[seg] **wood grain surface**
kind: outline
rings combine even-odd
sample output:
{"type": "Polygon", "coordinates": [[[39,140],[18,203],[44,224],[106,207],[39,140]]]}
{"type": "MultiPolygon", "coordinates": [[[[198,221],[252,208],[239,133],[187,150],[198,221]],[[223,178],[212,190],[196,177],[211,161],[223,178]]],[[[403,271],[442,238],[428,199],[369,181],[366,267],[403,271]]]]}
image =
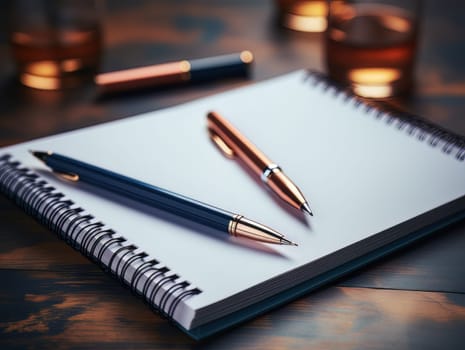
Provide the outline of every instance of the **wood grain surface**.
{"type": "MultiPolygon", "coordinates": [[[[460,222],[402,251],[300,299],[205,341],[195,342],[162,317],[154,312],[140,299],[24,213],[4,197],[0,197],[0,349],[311,349],[464,349],[465,339],[465,222],[460,222]]],[[[8,51],[5,12],[0,13],[0,78],[0,146],[110,121],[147,111],[170,106],[302,68],[324,70],[321,34],[303,34],[282,29],[276,25],[273,0],[163,1],[108,1],[102,19],[105,30],[105,45],[102,72],[187,58],[197,58],[249,49],[254,51],[256,62],[250,80],[238,79],[151,91],[106,99],[97,99],[93,86],[57,92],[41,91],[20,87],[14,78],[14,66],[8,51]]],[[[416,87],[411,97],[394,101],[397,106],[465,136],[465,3],[457,0],[437,1],[423,1],[423,21],[416,70],[416,87]]]]}

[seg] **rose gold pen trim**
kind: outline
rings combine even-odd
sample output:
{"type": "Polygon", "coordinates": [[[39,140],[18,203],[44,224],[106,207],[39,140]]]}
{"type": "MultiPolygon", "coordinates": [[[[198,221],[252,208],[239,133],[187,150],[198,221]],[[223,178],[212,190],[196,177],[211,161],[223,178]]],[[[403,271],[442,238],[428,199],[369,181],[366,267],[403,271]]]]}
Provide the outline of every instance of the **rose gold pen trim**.
{"type": "Polygon", "coordinates": [[[246,218],[241,215],[235,215],[229,223],[228,227],[228,231],[232,236],[246,238],[267,243],[279,244],[286,245],[292,245],[297,246],[297,244],[288,240],[280,233],[266,226],[246,218]]]}
{"type": "Polygon", "coordinates": [[[238,215],[236,214],[229,223],[228,227],[228,231],[230,235],[235,236],[236,236],[236,233],[237,225],[239,221],[242,217],[242,215],[238,215]]]}
{"type": "Polygon", "coordinates": [[[219,135],[215,133],[212,129],[208,128],[208,130],[210,138],[218,148],[227,158],[232,159],[235,157],[234,151],[227,145],[219,135]]]}
{"type": "Polygon", "coordinates": [[[254,57],[251,51],[245,50],[240,53],[240,58],[242,62],[247,64],[248,63],[252,63],[254,59],[254,57]]]}
{"type": "Polygon", "coordinates": [[[60,177],[66,180],[74,182],[78,182],[80,178],[78,174],[68,173],[62,173],[54,171],[55,174],[60,177]]]}

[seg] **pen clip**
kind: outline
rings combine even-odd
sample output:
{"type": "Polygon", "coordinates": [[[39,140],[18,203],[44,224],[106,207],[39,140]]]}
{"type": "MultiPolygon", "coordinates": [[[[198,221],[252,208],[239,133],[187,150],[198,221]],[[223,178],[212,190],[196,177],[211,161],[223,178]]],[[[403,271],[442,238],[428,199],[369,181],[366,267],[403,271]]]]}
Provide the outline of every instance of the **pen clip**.
{"type": "Polygon", "coordinates": [[[79,181],[79,175],[77,174],[54,171],[55,175],[69,181],[75,182],[79,181]]]}
{"type": "Polygon", "coordinates": [[[208,130],[210,138],[217,147],[227,158],[232,159],[236,156],[232,148],[228,146],[218,133],[216,133],[209,125],[208,130]]]}

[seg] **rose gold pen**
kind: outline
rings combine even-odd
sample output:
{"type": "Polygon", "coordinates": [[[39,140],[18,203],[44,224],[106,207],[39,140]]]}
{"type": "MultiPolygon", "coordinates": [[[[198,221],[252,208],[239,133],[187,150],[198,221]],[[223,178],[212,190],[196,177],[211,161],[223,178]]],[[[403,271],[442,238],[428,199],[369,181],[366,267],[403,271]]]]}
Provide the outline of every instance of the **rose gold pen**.
{"type": "Polygon", "coordinates": [[[297,186],[286,176],[279,166],[274,163],[243,135],[229,122],[216,112],[210,112],[207,117],[209,133],[212,139],[225,155],[231,158],[238,157],[261,178],[264,183],[283,200],[292,206],[309,214],[313,215],[308,203],[304,196],[297,186]]]}

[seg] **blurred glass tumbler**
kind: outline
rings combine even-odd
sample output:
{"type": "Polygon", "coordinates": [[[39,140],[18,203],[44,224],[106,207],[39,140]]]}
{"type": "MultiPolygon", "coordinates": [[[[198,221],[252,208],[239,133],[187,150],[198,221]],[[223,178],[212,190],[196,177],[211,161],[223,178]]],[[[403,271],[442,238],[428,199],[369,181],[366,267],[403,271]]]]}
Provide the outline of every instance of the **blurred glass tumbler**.
{"type": "Polygon", "coordinates": [[[46,90],[54,90],[71,87],[75,87],[86,81],[90,81],[97,71],[99,66],[102,48],[102,36],[100,23],[101,9],[101,3],[97,0],[15,0],[10,2],[10,18],[9,35],[12,54],[16,64],[20,82],[24,85],[34,88],[46,90]]]}
{"type": "Polygon", "coordinates": [[[352,1],[330,0],[328,4],[328,26],[325,37],[325,60],[330,77],[348,86],[358,95],[369,98],[386,98],[406,94],[412,89],[420,12],[420,0],[395,0],[352,1]]]}
{"type": "Polygon", "coordinates": [[[304,32],[323,32],[326,28],[326,21],[327,5],[326,0],[274,0],[278,11],[279,21],[282,26],[294,30],[304,32]]]}

